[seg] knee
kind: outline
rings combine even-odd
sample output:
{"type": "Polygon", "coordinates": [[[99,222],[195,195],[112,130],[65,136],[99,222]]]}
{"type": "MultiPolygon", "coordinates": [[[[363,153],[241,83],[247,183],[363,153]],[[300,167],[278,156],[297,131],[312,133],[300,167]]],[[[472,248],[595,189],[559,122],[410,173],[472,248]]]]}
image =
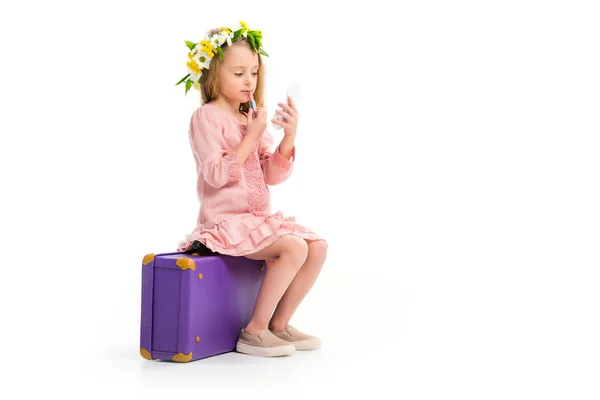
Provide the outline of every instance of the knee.
{"type": "Polygon", "coordinates": [[[317,240],[310,242],[308,245],[309,249],[309,253],[314,254],[314,256],[319,258],[323,261],[324,261],[327,255],[328,247],[328,243],[324,240],[317,240]]]}
{"type": "Polygon", "coordinates": [[[287,256],[292,258],[299,268],[305,262],[308,255],[308,245],[304,239],[293,235],[286,235],[284,238],[286,242],[285,251],[284,253],[287,253],[287,256]]]}

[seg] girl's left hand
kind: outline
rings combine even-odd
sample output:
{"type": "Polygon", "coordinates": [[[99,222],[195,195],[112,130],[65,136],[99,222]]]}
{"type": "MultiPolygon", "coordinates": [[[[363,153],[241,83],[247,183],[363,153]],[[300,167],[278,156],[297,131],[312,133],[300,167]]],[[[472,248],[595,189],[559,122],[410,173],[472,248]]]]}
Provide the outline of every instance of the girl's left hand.
{"type": "Polygon", "coordinates": [[[295,104],[292,98],[288,97],[289,104],[279,103],[277,104],[284,109],[275,111],[284,118],[284,122],[276,119],[274,117],[271,121],[275,124],[281,125],[284,129],[284,136],[295,136],[297,128],[298,120],[299,115],[295,104]]]}

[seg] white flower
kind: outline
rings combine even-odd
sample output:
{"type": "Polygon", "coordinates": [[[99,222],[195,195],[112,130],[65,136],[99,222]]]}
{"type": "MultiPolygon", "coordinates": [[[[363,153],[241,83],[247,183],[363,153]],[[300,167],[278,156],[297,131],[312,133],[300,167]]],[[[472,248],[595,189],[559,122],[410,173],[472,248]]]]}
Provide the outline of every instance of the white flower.
{"type": "Polygon", "coordinates": [[[213,34],[215,35],[211,36],[209,41],[212,46],[216,48],[217,47],[219,47],[220,35],[218,34],[213,34]]]}
{"type": "Polygon", "coordinates": [[[232,39],[231,39],[233,36],[233,34],[229,35],[227,35],[226,39],[228,46],[231,46],[232,44],[232,39]]]}
{"type": "Polygon", "coordinates": [[[199,74],[195,74],[195,73],[190,71],[190,75],[189,79],[194,83],[198,83],[202,74],[202,69],[199,74]]]}
{"type": "Polygon", "coordinates": [[[244,35],[242,36],[247,37],[247,33],[244,29],[243,34],[244,35]]]}
{"type": "Polygon", "coordinates": [[[227,42],[228,42],[229,36],[230,35],[226,32],[222,32],[220,37],[221,41],[221,45],[222,45],[227,42]]]}
{"type": "Polygon", "coordinates": [[[201,68],[206,68],[208,69],[210,64],[211,58],[204,52],[200,52],[193,58],[199,66],[201,68]]]}

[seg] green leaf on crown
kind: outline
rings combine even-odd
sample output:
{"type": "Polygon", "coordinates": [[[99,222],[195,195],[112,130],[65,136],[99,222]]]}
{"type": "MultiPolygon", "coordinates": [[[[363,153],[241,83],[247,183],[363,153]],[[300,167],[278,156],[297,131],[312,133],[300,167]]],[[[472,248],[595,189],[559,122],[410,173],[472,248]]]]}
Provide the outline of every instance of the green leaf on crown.
{"type": "Polygon", "coordinates": [[[195,48],[196,44],[190,41],[185,41],[186,44],[189,49],[192,50],[195,48]]]}
{"type": "Polygon", "coordinates": [[[254,36],[250,34],[248,34],[247,37],[249,40],[252,46],[256,51],[257,49],[257,47],[255,41],[254,36]]]}
{"type": "Polygon", "coordinates": [[[243,30],[244,29],[240,29],[234,32],[234,34],[233,41],[237,40],[241,35],[243,30]]]}
{"type": "Polygon", "coordinates": [[[259,48],[259,53],[265,55],[265,56],[269,56],[262,48],[260,50],[259,48]]]}
{"type": "Polygon", "coordinates": [[[175,86],[179,85],[181,83],[191,75],[189,74],[186,75],[186,76],[182,78],[179,82],[175,84],[175,86]]]}
{"type": "Polygon", "coordinates": [[[186,83],[186,87],[185,94],[187,94],[187,93],[190,89],[192,85],[192,81],[191,80],[187,80],[186,83]]]}
{"type": "Polygon", "coordinates": [[[222,49],[221,47],[217,47],[217,51],[219,55],[221,58],[222,59],[224,58],[224,54],[222,49]]]}

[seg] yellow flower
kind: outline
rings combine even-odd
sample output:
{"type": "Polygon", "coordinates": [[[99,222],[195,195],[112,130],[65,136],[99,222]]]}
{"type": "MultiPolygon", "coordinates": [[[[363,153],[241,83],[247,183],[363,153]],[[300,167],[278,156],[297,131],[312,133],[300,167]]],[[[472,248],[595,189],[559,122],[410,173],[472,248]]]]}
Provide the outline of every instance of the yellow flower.
{"type": "Polygon", "coordinates": [[[219,28],[223,31],[225,31],[229,34],[231,34],[232,30],[231,32],[231,29],[224,27],[219,28]]]}
{"type": "Polygon", "coordinates": [[[191,52],[188,52],[188,58],[191,59],[193,58],[193,56],[191,52]]]}
{"type": "Polygon", "coordinates": [[[240,21],[240,25],[245,28],[247,28],[247,26],[245,22],[244,21],[240,21]]]}
{"type": "Polygon", "coordinates": [[[211,46],[205,46],[200,49],[200,52],[204,52],[205,53],[211,58],[213,58],[215,51],[213,47],[211,46]]]}
{"type": "Polygon", "coordinates": [[[200,72],[200,69],[198,65],[195,61],[196,60],[190,59],[186,64],[187,67],[192,71],[197,74],[201,73],[200,72]]]}

